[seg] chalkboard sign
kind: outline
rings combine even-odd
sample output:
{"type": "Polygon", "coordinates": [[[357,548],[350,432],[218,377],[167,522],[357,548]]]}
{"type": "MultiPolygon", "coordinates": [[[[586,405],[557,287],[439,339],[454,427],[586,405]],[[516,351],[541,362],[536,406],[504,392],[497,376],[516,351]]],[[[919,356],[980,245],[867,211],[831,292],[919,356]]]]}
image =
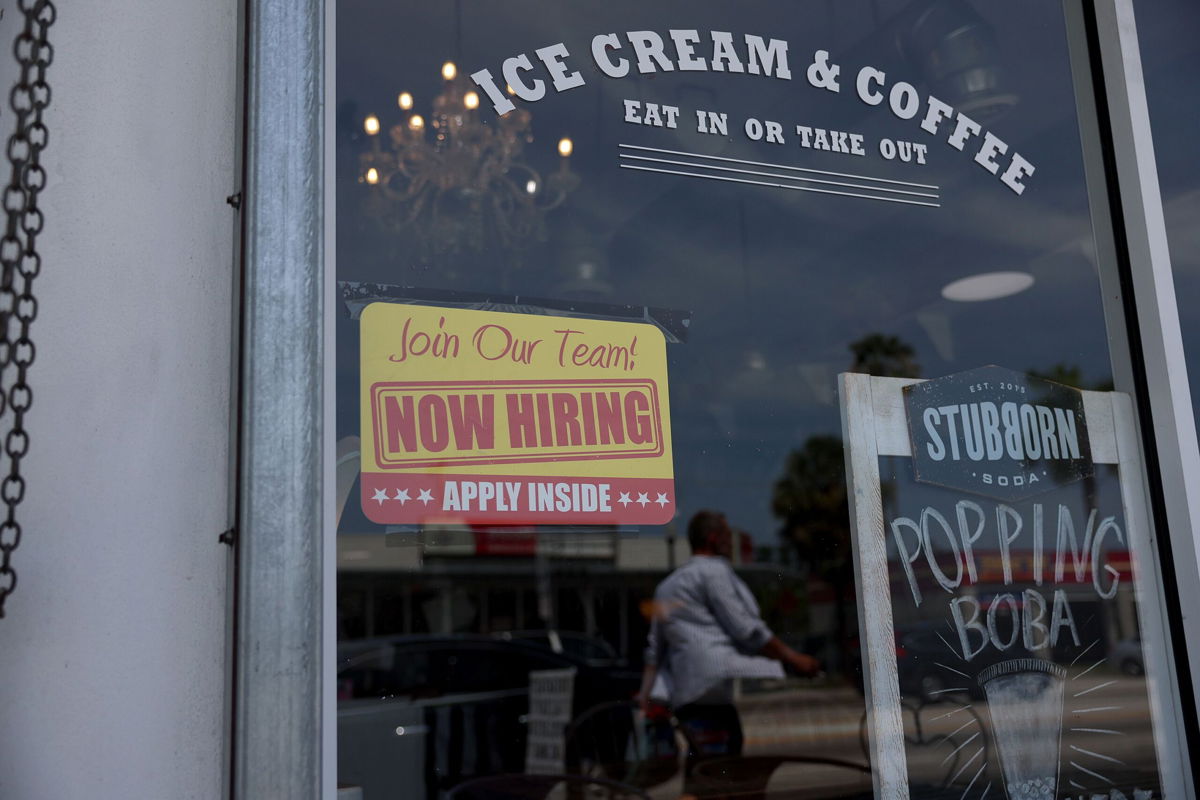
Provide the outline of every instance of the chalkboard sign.
{"type": "Polygon", "coordinates": [[[925,382],[843,373],[841,387],[869,735],[876,797],[1047,800],[1066,798],[1143,800],[1184,796],[1188,778],[1175,686],[1144,496],[1143,473],[1130,399],[1119,393],[1082,392],[995,366],[925,382]]]}

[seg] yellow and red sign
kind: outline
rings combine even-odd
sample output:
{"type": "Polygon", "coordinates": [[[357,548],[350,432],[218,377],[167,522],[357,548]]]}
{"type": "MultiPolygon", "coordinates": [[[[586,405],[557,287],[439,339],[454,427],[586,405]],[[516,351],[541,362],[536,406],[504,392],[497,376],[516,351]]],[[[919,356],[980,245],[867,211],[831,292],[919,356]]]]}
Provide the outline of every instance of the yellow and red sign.
{"type": "Polygon", "coordinates": [[[661,524],[669,521],[675,512],[665,338],[654,325],[373,302],[361,314],[362,507],[369,519],[384,524],[439,523],[661,524]]]}

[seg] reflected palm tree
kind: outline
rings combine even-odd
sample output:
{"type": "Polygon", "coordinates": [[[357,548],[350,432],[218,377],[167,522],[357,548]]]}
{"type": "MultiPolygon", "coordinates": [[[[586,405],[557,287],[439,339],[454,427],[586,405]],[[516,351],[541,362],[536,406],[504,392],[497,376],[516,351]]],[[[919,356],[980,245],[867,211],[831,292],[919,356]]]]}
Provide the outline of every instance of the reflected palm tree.
{"type": "Polygon", "coordinates": [[[1111,378],[1090,384],[1084,381],[1082,368],[1077,365],[1058,363],[1046,370],[1040,370],[1030,369],[1026,371],[1030,376],[1076,388],[1081,390],[1104,391],[1113,391],[1114,385],[1111,378]]]}
{"type": "MultiPolygon", "coordinates": [[[[1100,391],[1104,392],[1113,391],[1114,385],[1111,378],[1090,384],[1084,381],[1082,367],[1059,362],[1047,370],[1042,371],[1030,369],[1026,373],[1032,377],[1082,390],[1100,391]]],[[[1095,496],[1095,478],[1093,473],[1083,477],[1083,491],[1085,508],[1095,496]]],[[[1067,480],[1070,473],[1069,466],[1056,462],[1051,464],[1051,469],[1055,471],[1059,480],[1067,480]]],[[[1044,398],[1037,398],[1038,402],[1046,402],[1044,398]]]]}
{"type": "MultiPolygon", "coordinates": [[[[786,459],[784,473],[774,486],[772,498],[772,513],[783,521],[779,536],[794,549],[801,563],[807,566],[810,574],[828,583],[833,590],[835,610],[835,640],[843,651],[848,642],[853,624],[851,598],[854,582],[853,561],[843,442],[838,436],[817,435],[809,438],[800,449],[790,453],[786,459]]],[[[848,345],[853,357],[850,371],[885,377],[919,377],[920,371],[913,348],[899,337],[873,332],[848,345]]],[[[883,486],[885,504],[894,499],[894,489],[883,486]]]]}
{"type": "Polygon", "coordinates": [[[915,349],[898,337],[873,332],[850,344],[849,347],[854,357],[850,371],[880,377],[898,377],[913,378],[920,377],[921,367],[915,360],[915,349]]]}
{"type": "Polygon", "coordinates": [[[834,635],[839,646],[844,646],[850,632],[850,604],[845,600],[853,585],[853,566],[842,440],[836,436],[820,435],[809,438],[801,449],[792,452],[787,458],[784,474],[774,485],[771,507],[775,516],[783,520],[779,536],[794,549],[801,564],[807,566],[809,573],[829,584],[834,593],[835,619],[834,635]]]}

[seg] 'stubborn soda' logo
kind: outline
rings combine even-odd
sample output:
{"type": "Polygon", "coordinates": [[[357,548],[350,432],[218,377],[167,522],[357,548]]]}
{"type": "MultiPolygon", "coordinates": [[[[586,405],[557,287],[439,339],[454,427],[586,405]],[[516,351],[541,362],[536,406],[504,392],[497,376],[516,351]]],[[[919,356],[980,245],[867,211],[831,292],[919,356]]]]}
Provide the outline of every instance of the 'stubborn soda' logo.
{"type": "Polygon", "coordinates": [[[1018,500],[1091,475],[1093,468],[1081,391],[992,365],[905,387],[904,396],[917,480],[1005,500],[1018,500]]]}

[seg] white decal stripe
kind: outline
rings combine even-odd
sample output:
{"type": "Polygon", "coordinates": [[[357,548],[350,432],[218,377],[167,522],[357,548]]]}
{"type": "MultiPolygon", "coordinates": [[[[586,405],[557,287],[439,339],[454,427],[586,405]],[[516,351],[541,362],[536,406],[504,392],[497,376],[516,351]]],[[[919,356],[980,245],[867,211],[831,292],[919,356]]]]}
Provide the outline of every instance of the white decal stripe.
{"type": "Polygon", "coordinates": [[[936,199],[940,198],[937,193],[920,192],[854,183],[835,181],[739,168],[660,158],[649,156],[644,156],[621,154],[621,158],[631,160],[646,161],[665,164],[776,178],[781,180],[802,181],[872,191],[887,192],[936,199]]]}
{"type": "Polygon", "coordinates": [[[757,166],[764,166],[795,171],[829,176],[859,179],[926,189],[939,190],[939,186],[912,182],[878,178],[869,176],[812,169],[748,160],[700,154],[683,151],[649,147],[620,143],[618,147],[634,150],[667,154],[687,156],[725,162],[757,166]]]}
{"type": "Polygon", "coordinates": [[[1086,768],[1074,761],[1069,761],[1070,765],[1080,770],[1085,773],[1102,780],[1111,785],[1113,784],[1113,781],[1105,776],[1086,768]]]}
{"type": "Polygon", "coordinates": [[[764,186],[801,191],[859,198],[935,208],[940,208],[940,204],[914,201],[906,199],[871,195],[808,187],[796,186],[724,176],[711,175],[681,171],[624,164],[620,164],[620,168],[637,170],[731,182],[764,186]]]}

